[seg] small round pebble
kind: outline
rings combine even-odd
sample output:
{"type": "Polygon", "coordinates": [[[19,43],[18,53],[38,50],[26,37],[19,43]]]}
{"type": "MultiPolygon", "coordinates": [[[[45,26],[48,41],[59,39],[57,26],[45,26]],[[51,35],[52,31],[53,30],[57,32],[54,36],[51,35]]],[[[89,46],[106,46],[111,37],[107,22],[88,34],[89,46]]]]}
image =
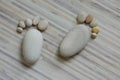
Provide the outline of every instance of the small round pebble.
{"type": "Polygon", "coordinates": [[[19,33],[22,33],[23,29],[24,28],[19,27],[18,26],[16,31],[19,33]]]}
{"type": "Polygon", "coordinates": [[[46,20],[41,20],[38,24],[38,29],[42,31],[46,30],[48,26],[48,21],[46,20]]]}
{"type": "Polygon", "coordinates": [[[99,27],[95,26],[97,27],[93,27],[92,30],[92,32],[98,34],[100,30],[99,31],[99,27]]]}
{"type": "Polygon", "coordinates": [[[97,35],[96,33],[92,33],[91,36],[92,39],[94,39],[98,36],[97,35]]]}
{"type": "Polygon", "coordinates": [[[87,15],[83,12],[82,12],[78,14],[77,19],[78,24],[79,23],[83,23],[86,19],[87,15]]]}
{"type": "Polygon", "coordinates": [[[92,28],[98,26],[97,21],[94,19],[93,19],[90,24],[91,29],[92,28]]]}
{"type": "Polygon", "coordinates": [[[40,20],[40,17],[39,16],[35,16],[32,21],[32,23],[34,26],[38,24],[40,20]]]}
{"type": "Polygon", "coordinates": [[[28,19],[25,20],[25,23],[27,27],[30,27],[32,24],[32,20],[28,18],[28,19]]]}
{"type": "Polygon", "coordinates": [[[93,19],[93,15],[92,14],[88,14],[87,18],[86,16],[86,21],[85,21],[88,25],[93,19]]]}
{"type": "Polygon", "coordinates": [[[19,21],[19,22],[18,26],[22,28],[25,28],[25,22],[23,21],[19,21]]]}

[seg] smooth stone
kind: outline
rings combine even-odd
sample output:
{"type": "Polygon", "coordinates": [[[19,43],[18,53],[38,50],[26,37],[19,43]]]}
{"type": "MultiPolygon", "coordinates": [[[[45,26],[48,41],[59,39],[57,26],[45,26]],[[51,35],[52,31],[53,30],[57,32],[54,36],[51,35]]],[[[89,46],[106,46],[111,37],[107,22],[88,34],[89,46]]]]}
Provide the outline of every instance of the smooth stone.
{"type": "Polygon", "coordinates": [[[92,39],[94,39],[98,36],[97,35],[96,33],[92,33],[91,36],[92,39]]]}
{"type": "Polygon", "coordinates": [[[93,19],[94,18],[92,14],[88,14],[87,18],[86,16],[86,21],[84,21],[88,24],[91,23],[91,22],[93,19]]]}
{"type": "Polygon", "coordinates": [[[23,40],[22,50],[23,60],[25,64],[29,66],[33,64],[39,59],[41,52],[43,42],[43,38],[41,32],[37,31],[39,30],[33,29],[29,29],[29,30],[26,34],[23,40]]]}
{"type": "Polygon", "coordinates": [[[90,24],[91,29],[92,28],[98,26],[97,21],[94,19],[93,19],[90,24]]]}
{"type": "Polygon", "coordinates": [[[23,21],[19,21],[19,22],[18,26],[22,28],[23,28],[27,27],[25,26],[25,22],[23,21]]]}
{"type": "Polygon", "coordinates": [[[36,16],[33,18],[33,22],[32,23],[34,26],[38,24],[40,20],[40,16],[36,16]]]}
{"type": "Polygon", "coordinates": [[[88,41],[90,38],[90,31],[87,26],[83,25],[79,25],[79,26],[74,27],[66,36],[63,40],[60,46],[60,50],[58,51],[60,51],[60,55],[64,57],[69,57],[73,56],[77,53],[83,49],[88,42],[88,41]]]}
{"type": "Polygon", "coordinates": [[[98,34],[100,30],[99,27],[95,26],[97,27],[93,27],[92,30],[92,32],[98,34]]]}
{"type": "Polygon", "coordinates": [[[48,27],[48,21],[46,20],[41,20],[38,24],[38,29],[41,31],[43,31],[47,29],[48,27]]]}
{"type": "Polygon", "coordinates": [[[33,26],[32,25],[32,20],[28,18],[28,19],[25,20],[25,23],[27,27],[33,26]]]}
{"type": "Polygon", "coordinates": [[[16,31],[19,33],[22,33],[23,32],[23,28],[19,27],[18,26],[16,31]]]}
{"type": "Polygon", "coordinates": [[[80,12],[77,17],[77,22],[79,23],[83,23],[86,19],[87,15],[83,12],[80,12]]]}

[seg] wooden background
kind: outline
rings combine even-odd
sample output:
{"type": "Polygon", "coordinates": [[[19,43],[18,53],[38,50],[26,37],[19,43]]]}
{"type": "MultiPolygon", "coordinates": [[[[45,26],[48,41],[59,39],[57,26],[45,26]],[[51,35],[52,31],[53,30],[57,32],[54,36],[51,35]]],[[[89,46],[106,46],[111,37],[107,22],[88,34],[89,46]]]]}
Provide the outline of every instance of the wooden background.
{"type": "Polygon", "coordinates": [[[0,0],[0,80],[120,80],[120,0],[0,0]],[[77,15],[80,11],[83,11],[87,13],[93,13],[96,18],[99,22],[100,28],[101,31],[96,40],[94,40],[90,41],[84,50],[79,54],[73,58],[67,61],[63,59],[58,57],[56,54],[59,46],[64,37],[70,29],[76,25],[76,21],[75,19],[77,15]],[[19,20],[24,20],[27,18],[32,18],[36,15],[38,15],[43,19],[47,19],[49,22],[49,27],[46,31],[42,33],[44,38],[44,45],[42,51],[42,56],[39,60],[33,67],[29,68],[21,64],[20,51],[21,43],[24,36],[27,30],[24,30],[22,34],[20,34],[16,33],[16,28],[19,20]]]}

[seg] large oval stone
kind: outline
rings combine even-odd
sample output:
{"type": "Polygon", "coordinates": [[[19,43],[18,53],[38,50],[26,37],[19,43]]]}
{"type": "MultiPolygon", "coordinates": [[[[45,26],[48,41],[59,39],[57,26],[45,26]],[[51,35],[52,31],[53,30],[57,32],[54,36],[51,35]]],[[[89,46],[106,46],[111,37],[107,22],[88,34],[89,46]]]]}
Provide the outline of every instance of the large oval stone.
{"type": "Polygon", "coordinates": [[[88,42],[88,41],[90,37],[90,31],[86,25],[79,25],[75,27],[74,27],[67,35],[62,42],[60,46],[60,55],[64,57],[70,57],[74,55],[83,49],[88,42]]]}
{"type": "Polygon", "coordinates": [[[41,32],[37,31],[39,30],[34,29],[30,29],[26,34],[23,40],[22,50],[23,60],[25,64],[30,65],[34,64],[39,58],[41,53],[42,43],[43,45],[43,40],[41,32]]]}

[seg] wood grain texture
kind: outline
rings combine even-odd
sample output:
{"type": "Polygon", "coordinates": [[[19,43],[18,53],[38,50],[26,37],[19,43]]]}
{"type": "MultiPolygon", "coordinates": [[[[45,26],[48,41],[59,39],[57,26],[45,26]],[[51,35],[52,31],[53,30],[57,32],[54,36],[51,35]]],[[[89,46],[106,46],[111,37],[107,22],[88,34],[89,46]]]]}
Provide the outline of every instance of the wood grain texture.
{"type": "Polygon", "coordinates": [[[0,0],[0,80],[120,80],[120,26],[120,1],[118,0],[0,0]],[[61,42],[69,30],[77,25],[76,22],[76,18],[77,14],[81,11],[83,11],[87,13],[92,13],[99,22],[100,28],[100,32],[96,40],[91,40],[88,44],[83,51],[82,51],[76,56],[69,60],[65,60],[57,56],[59,46],[61,42]],[[29,68],[21,64],[20,51],[21,43],[24,36],[27,30],[26,30],[21,34],[16,33],[16,28],[19,20],[24,20],[27,18],[32,18],[36,15],[39,15],[42,19],[46,19],[49,21],[49,25],[48,29],[44,32],[42,34],[44,38],[44,43],[42,51],[42,56],[39,60],[33,67],[29,68]]]}

